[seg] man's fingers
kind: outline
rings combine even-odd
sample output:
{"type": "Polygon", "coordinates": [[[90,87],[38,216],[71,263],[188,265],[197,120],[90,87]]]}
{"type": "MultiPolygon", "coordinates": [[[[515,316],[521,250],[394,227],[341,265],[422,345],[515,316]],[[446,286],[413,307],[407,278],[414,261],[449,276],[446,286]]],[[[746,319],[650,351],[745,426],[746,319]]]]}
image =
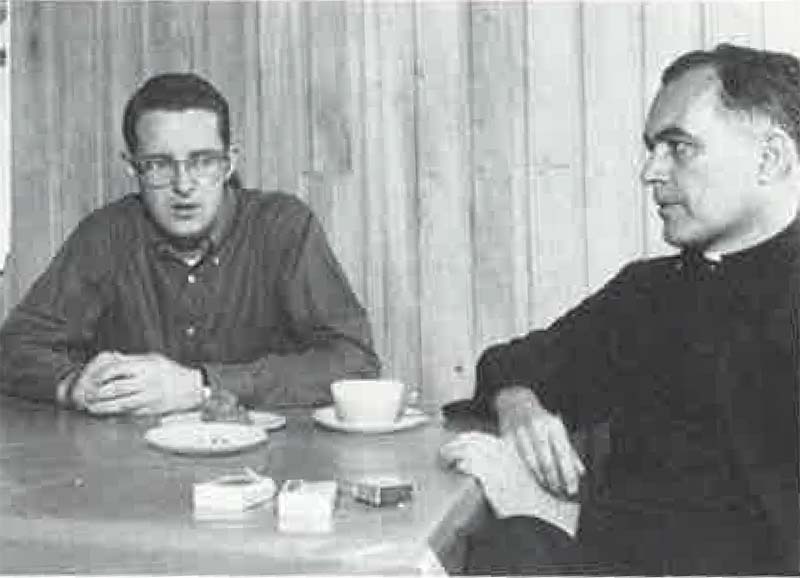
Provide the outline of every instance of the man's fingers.
{"type": "Polygon", "coordinates": [[[513,435],[520,456],[542,486],[557,494],[572,495],[577,493],[581,476],[585,473],[585,468],[579,456],[573,447],[562,421],[556,415],[548,418],[532,420],[526,427],[518,428],[513,435]]]}
{"type": "Polygon", "coordinates": [[[92,373],[92,377],[98,384],[101,387],[108,383],[116,380],[130,378],[138,374],[138,369],[136,365],[128,361],[115,361],[104,365],[92,373]]]}
{"type": "Polygon", "coordinates": [[[583,476],[586,472],[586,468],[581,457],[575,449],[574,446],[570,445],[571,453],[572,457],[572,461],[577,472],[578,472],[579,476],[583,476]]]}
{"type": "Polygon", "coordinates": [[[126,397],[140,393],[142,389],[138,382],[129,376],[119,376],[117,378],[99,385],[97,389],[86,397],[91,401],[106,401],[126,397]]]}
{"type": "Polygon", "coordinates": [[[131,414],[136,416],[153,415],[161,413],[154,408],[148,405],[144,405],[132,410],[131,414]]]}
{"type": "Polygon", "coordinates": [[[124,359],[123,355],[116,352],[104,351],[98,354],[93,358],[89,362],[84,369],[84,373],[88,376],[93,376],[98,372],[102,370],[106,367],[117,363],[124,359]]]}
{"type": "Polygon", "coordinates": [[[546,487],[556,493],[565,491],[562,485],[562,481],[559,469],[558,456],[553,453],[550,443],[548,442],[540,443],[537,447],[540,467],[544,478],[546,482],[546,487]]]}
{"type": "Polygon", "coordinates": [[[133,411],[146,406],[148,402],[146,396],[139,394],[132,395],[106,400],[94,402],[88,402],[86,408],[90,413],[98,415],[107,415],[125,413],[133,411]]]}
{"type": "Polygon", "coordinates": [[[580,461],[575,459],[576,454],[567,440],[566,445],[563,440],[557,437],[551,438],[551,449],[554,455],[560,482],[559,486],[562,492],[568,496],[573,496],[577,494],[581,475],[579,467],[580,461]]]}
{"type": "Polygon", "coordinates": [[[555,455],[563,485],[563,489],[566,494],[573,497],[578,491],[580,479],[585,472],[585,468],[579,455],[575,449],[571,441],[568,433],[562,421],[558,418],[558,426],[553,429],[550,441],[552,450],[555,455]]]}
{"type": "Polygon", "coordinates": [[[514,431],[514,438],[520,455],[531,471],[539,483],[544,487],[556,490],[558,485],[558,475],[546,439],[541,439],[536,435],[531,433],[529,429],[524,427],[514,431]]]}

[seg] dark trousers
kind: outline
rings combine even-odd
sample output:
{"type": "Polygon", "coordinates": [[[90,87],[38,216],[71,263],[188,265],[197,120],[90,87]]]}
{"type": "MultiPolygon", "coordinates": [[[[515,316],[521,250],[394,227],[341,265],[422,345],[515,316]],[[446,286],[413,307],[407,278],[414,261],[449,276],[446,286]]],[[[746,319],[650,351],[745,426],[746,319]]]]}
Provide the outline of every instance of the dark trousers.
{"type": "Polygon", "coordinates": [[[776,552],[774,534],[761,520],[740,520],[724,515],[657,513],[634,513],[584,509],[578,534],[575,540],[557,528],[537,519],[522,517],[490,520],[469,539],[465,573],[475,575],[732,575],[777,575],[786,573],[780,553],[776,552]]]}

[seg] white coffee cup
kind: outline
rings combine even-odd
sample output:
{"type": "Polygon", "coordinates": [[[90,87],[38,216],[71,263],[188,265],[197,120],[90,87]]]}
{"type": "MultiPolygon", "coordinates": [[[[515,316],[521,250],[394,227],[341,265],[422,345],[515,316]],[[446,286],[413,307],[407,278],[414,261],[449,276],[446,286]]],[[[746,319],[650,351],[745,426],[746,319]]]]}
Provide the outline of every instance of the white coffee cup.
{"type": "Polygon", "coordinates": [[[402,413],[405,400],[405,386],[402,382],[391,379],[347,379],[335,381],[331,385],[331,391],[337,417],[341,422],[356,423],[390,423],[396,421],[402,413]]]}

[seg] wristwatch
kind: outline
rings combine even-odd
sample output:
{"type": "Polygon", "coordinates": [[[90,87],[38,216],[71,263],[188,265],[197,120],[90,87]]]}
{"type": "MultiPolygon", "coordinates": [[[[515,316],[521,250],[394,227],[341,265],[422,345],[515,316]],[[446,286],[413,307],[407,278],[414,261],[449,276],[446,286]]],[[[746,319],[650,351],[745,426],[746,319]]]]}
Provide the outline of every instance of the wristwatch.
{"type": "Polygon", "coordinates": [[[201,374],[201,380],[202,378],[201,386],[202,398],[201,407],[206,405],[213,396],[214,390],[206,372],[205,368],[201,366],[198,368],[201,374]]]}

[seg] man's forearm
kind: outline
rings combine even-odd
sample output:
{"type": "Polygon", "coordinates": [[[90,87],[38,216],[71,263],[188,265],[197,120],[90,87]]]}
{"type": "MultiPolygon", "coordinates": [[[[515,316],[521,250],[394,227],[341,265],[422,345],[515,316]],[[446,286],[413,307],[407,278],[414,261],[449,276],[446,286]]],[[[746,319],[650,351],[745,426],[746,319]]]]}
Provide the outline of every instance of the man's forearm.
{"type": "Polygon", "coordinates": [[[71,383],[71,377],[80,372],[83,363],[71,359],[67,352],[48,344],[41,344],[21,337],[21,333],[7,330],[15,328],[7,324],[0,336],[0,389],[8,394],[38,401],[47,401],[59,403],[66,400],[69,393],[65,390],[71,383]]]}
{"type": "Polygon", "coordinates": [[[254,407],[313,406],[331,402],[329,387],[331,382],[337,379],[359,377],[374,377],[379,374],[380,364],[372,350],[350,342],[332,344],[293,354],[274,354],[246,363],[204,363],[203,367],[212,385],[235,394],[245,403],[254,407]]]}

